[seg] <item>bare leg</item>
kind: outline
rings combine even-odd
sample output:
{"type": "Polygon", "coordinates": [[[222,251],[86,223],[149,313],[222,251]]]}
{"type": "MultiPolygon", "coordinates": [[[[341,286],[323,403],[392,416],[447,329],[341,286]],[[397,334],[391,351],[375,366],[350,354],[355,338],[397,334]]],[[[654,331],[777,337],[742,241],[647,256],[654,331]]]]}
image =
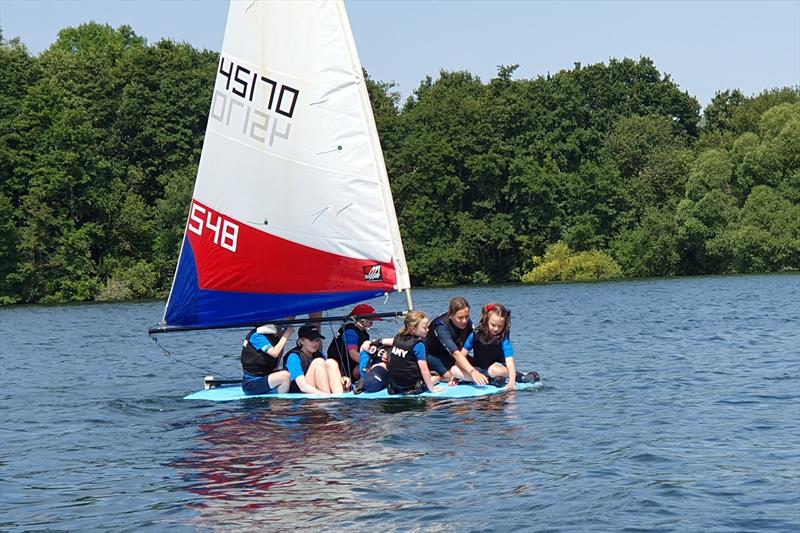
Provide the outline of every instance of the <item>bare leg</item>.
{"type": "Polygon", "coordinates": [[[306,379],[309,384],[324,393],[329,393],[330,391],[328,384],[327,374],[325,368],[324,359],[318,358],[312,361],[306,374],[306,379]]]}
{"type": "Polygon", "coordinates": [[[290,387],[291,381],[289,371],[282,371],[274,372],[268,376],[268,384],[271,389],[278,387],[278,393],[287,393],[290,387]]]}
{"type": "Polygon", "coordinates": [[[337,394],[341,394],[343,391],[342,380],[338,365],[335,360],[329,359],[325,361],[325,366],[327,373],[327,380],[330,386],[330,392],[337,394]]]}
{"type": "Polygon", "coordinates": [[[473,381],[472,377],[468,374],[465,375],[460,368],[455,364],[450,370],[450,374],[455,378],[461,381],[473,381]]]}
{"type": "Polygon", "coordinates": [[[498,363],[494,363],[488,368],[489,375],[493,378],[501,377],[506,378],[508,377],[508,372],[507,368],[503,365],[498,363]]]}

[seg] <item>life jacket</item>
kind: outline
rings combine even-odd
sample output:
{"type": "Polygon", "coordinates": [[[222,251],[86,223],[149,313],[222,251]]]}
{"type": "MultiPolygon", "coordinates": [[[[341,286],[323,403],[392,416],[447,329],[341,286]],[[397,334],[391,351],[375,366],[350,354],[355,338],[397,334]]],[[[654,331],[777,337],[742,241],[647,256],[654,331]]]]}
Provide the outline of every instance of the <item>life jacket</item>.
{"type": "MultiPolygon", "coordinates": [[[[255,348],[251,342],[251,338],[258,330],[252,329],[247,335],[244,341],[241,356],[241,363],[243,370],[249,374],[257,376],[266,376],[276,369],[278,361],[278,357],[273,357],[266,353],[255,348]]],[[[276,335],[264,335],[274,347],[281,338],[276,335]]]]}
{"type": "Polygon", "coordinates": [[[381,343],[375,343],[375,349],[373,353],[368,353],[368,360],[366,368],[368,369],[373,366],[382,362],[383,362],[379,353],[383,350],[390,354],[392,348],[381,343]]]}
{"type": "Polygon", "coordinates": [[[388,364],[390,390],[401,392],[412,390],[419,386],[419,382],[423,380],[414,350],[415,346],[420,343],[424,343],[424,340],[414,335],[407,334],[394,337],[388,364]]]}
{"type": "Polygon", "coordinates": [[[454,364],[454,359],[452,355],[437,336],[435,330],[442,325],[447,326],[451,336],[457,347],[462,349],[469,335],[472,331],[472,321],[468,321],[464,329],[459,329],[453,325],[449,318],[449,314],[447,312],[438,316],[430,323],[428,333],[426,337],[426,346],[429,353],[436,356],[442,360],[448,368],[454,364]]]}
{"type": "Polygon", "coordinates": [[[370,338],[368,332],[358,327],[353,323],[345,323],[337,332],[327,349],[328,358],[336,360],[342,376],[348,377],[352,377],[354,368],[358,368],[358,363],[352,360],[347,352],[347,347],[345,341],[345,330],[354,330],[358,336],[358,344],[357,349],[359,350],[362,343],[370,338]]]}
{"type": "Polygon", "coordinates": [[[472,364],[477,367],[487,370],[494,362],[498,363],[505,364],[505,357],[502,344],[504,339],[495,338],[488,342],[483,341],[476,329],[473,338],[473,347],[472,364]]]}
{"type": "Polygon", "coordinates": [[[311,362],[315,359],[319,357],[323,357],[323,355],[319,352],[309,356],[304,353],[299,346],[297,346],[284,354],[282,358],[282,368],[289,370],[286,365],[288,358],[291,354],[296,354],[299,356],[301,363],[301,367],[304,375],[306,374],[310,366],[311,362]]]}

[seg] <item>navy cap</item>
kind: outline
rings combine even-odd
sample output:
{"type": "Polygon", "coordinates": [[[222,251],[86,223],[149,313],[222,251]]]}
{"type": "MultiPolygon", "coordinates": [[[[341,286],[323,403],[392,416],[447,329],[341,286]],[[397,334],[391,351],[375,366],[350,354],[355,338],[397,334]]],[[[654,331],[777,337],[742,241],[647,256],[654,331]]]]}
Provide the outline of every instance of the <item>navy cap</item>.
{"type": "Polygon", "coordinates": [[[326,339],[321,334],[318,328],[313,325],[307,324],[299,328],[298,337],[301,338],[305,338],[311,340],[322,339],[326,339]]]}

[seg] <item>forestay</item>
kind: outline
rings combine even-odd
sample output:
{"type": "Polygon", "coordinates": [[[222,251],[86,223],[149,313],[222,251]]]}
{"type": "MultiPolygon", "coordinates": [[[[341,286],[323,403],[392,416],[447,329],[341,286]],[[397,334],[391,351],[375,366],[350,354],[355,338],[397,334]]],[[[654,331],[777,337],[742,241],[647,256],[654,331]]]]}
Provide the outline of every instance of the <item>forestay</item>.
{"type": "Polygon", "coordinates": [[[340,1],[281,2],[277,1],[232,1],[213,93],[205,140],[180,256],[162,327],[201,328],[261,323],[277,318],[343,306],[395,290],[409,289],[409,279],[389,184],[362,71],[344,6],[340,1]]]}

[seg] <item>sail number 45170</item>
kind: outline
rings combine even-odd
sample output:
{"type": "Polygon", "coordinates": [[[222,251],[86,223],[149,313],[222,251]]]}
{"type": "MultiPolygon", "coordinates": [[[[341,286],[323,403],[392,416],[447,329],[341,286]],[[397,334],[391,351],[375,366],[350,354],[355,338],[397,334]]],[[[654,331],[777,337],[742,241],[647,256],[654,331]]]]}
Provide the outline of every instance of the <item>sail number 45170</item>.
{"type": "Polygon", "coordinates": [[[204,231],[209,231],[213,232],[213,243],[232,252],[236,252],[239,229],[239,225],[228,219],[223,215],[203,206],[193,202],[191,208],[188,226],[188,230],[199,236],[203,235],[204,231]]]}

